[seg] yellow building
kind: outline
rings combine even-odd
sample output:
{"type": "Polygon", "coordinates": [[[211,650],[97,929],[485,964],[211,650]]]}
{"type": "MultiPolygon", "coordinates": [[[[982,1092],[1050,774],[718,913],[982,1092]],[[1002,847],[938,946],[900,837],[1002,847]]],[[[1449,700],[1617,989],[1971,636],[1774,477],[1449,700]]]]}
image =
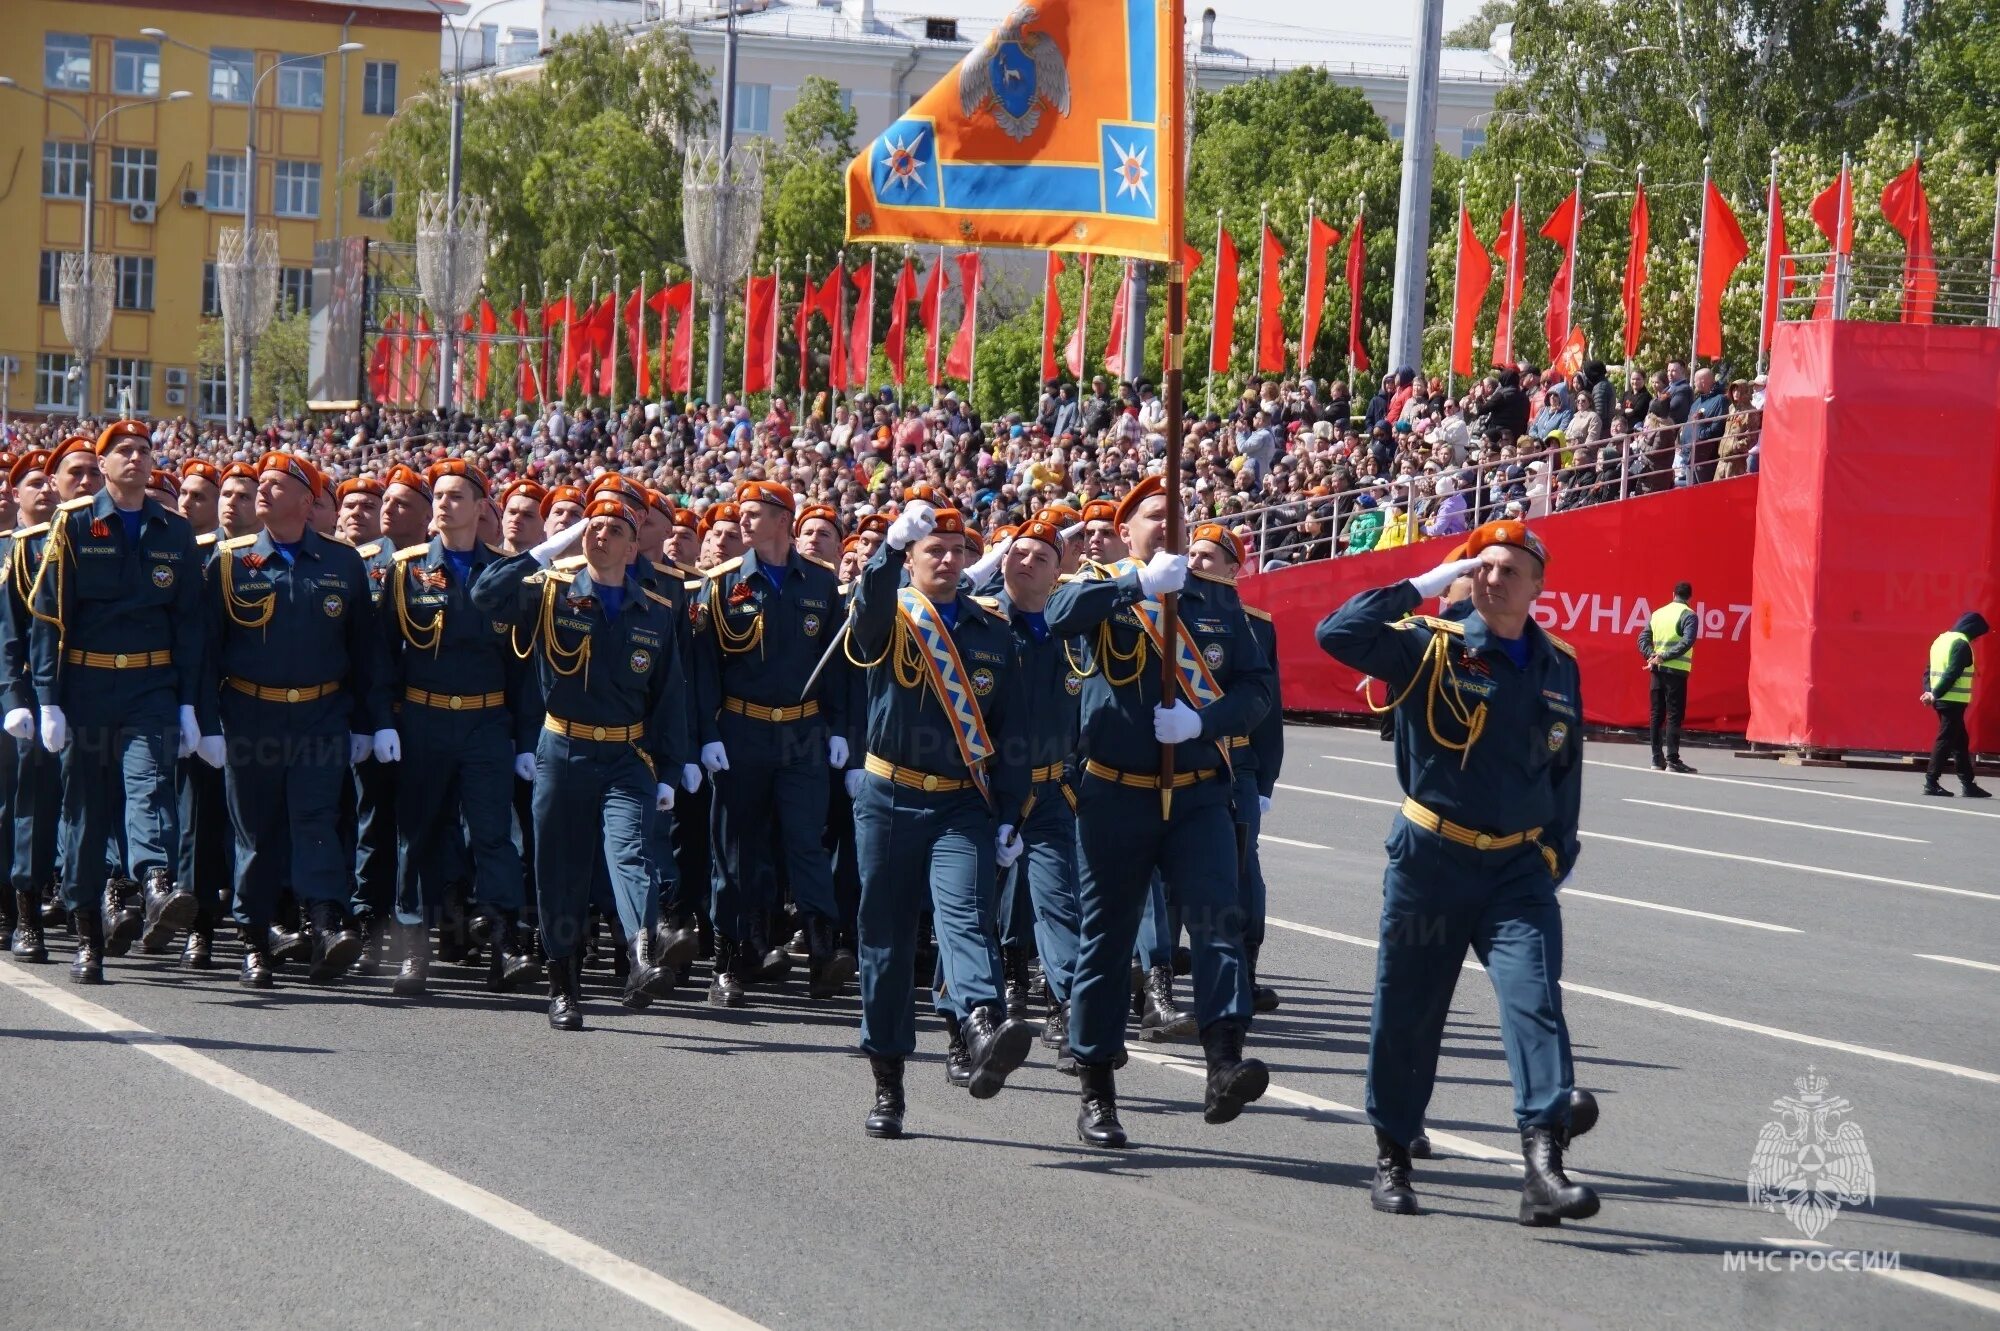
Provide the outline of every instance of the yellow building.
{"type": "Polygon", "coordinates": [[[309,304],[314,244],[345,235],[385,236],[391,209],[413,205],[352,176],[350,167],[373,146],[397,107],[440,67],[441,14],[426,0],[153,0],[145,5],[76,0],[6,0],[0,72],[15,84],[0,91],[0,305],[0,354],[19,360],[6,400],[15,415],[116,411],[125,390],[136,413],[160,418],[223,414],[222,369],[197,363],[201,317],[217,313],[213,266],[220,231],[244,225],[247,136],[255,130],[254,223],[277,232],[281,266],[280,303],[309,304]],[[78,376],[57,306],[60,255],[83,247],[86,141],[95,126],[92,249],[113,257],[118,306],[85,386],[78,376]]]}

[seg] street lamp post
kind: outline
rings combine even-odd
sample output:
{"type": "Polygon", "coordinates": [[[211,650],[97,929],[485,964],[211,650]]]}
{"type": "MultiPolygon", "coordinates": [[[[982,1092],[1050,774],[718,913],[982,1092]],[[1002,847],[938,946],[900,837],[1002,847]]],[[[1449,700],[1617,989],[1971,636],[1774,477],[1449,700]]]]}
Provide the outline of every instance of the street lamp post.
{"type": "Polygon", "coordinates": [[[0,76],[0,88],[10,89],[68,112],[84,127],[86,155],[83,185],[83,245],[81,263],[73,266],[66,259],[61,277],[64,328],[82,363],[82,393],[78,411],[79,419],[90,398],[90,364],[108,329],[112,300],[107,263],[99,264],[94,249],[95,164],[98,139],[103,128],[114,116],[139,107],[185,100],[193,94],[184,90],[113,106],[93,122],[74,107],[45,93],[22,87],[10,76],[0,76]]]}

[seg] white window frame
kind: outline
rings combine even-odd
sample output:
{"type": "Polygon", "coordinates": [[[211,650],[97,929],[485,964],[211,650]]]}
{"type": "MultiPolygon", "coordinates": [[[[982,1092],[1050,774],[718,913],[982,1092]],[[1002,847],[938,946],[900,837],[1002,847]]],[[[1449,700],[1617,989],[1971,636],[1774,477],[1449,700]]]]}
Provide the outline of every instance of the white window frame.
{"type": "Polygon", "coordinates": [[[68,353],[38,353],[36,360],[35,387],[35,405],[37,410],[71,412],[80,410],[84,386],[81,377],[73,381],[68,378],[69,371],[78,364],[77,359],[68,353]]]}
{"type": "Polygon", "coordinates": [[[309,266],[282,266],[279,273],[278,306],[281,315],[297,311],[310,312],[312,299],[313,271],[309,266]]]}
{"type": "Polygon", "coordinates": [[[319,56],[306,57],[289,55],[281,56],[277,77],[277,106],[286,109],[320,111],[324,109],[325,89],[325,60],[319,56]]]}
{"type": "Polygon", "coordinates": [[[92,85],[92,58],[91,41],[88,35],[50,31],[45,33],[43,87],[48,92],[89,92],[92,85]]]}
{"type": "Polygon", "coordinates": [[[210,51],[209,74],[209,99],[213,102],[227,104],[247,104],[255,79],[255,53],[249,49],[217,47],[210,51]]]}
{"type": "Polygon", "coordinates": [[[160,48],[157,43],[135,39],[119,39],[114,42],[113,77],[113,93],[120,96],[151,97],[159,95],[161,76],[160,48]]]}
{"type": "Polygon", "coordinates": [[[738,83],[735,107],[735,133],[769,136],[770,131],[770,111],[771,85],[762,83],[738,83]]]}
{"type": "Polygon", "coordinates": [[[203,197],[204,207],[213,212],[239,214],[245,212],[246,187],[246,157],[243,153],[211,152],[207,158],[203,197]]]}
{"type": "Polygon", "coordinates": [[[201,316],[208,318],[219,318],[221,314],[219,299],[219,287],[215,262],[205,261],[202,268],[201,316]]]}
{"type": "Polygon", "coordinates": [[[150,256],[114,255],[114,308],[130,310],[151,311],[154,307],[154,260],[150,256]]]}
{"type": "Polygon", "coordinates": [[[398,62],[370,60],[364,66],[362,114],[373,116],[393,116],[397,108],[398,86],[398,62]],[[384,102],[385,83],[387,96],[384,102]]]}
{"type": "Polygon", "coordinates": [[[152,203],[157,201],[158,151],[152,148],[114,146],[110,149],[109,198],[112,203],[152,203]]]}
{"type": "Polygon", "coordinates": [[[197,367],[196,382],[196,396],[193,406],[196,413],[203,419],[219,419],[227,415],[227,376],[225,368],[218,364],[204,364],[197,367]]]}
{"type": "Polygon", "coordinates": [[[55,199],[80,199],[84,197],[88,164],[88,148],[86,143],[62,140],[45,140],[43,148],[43,197],[55,199]]]}
{"type": "Polygon", "coordinates": [[[126,412],[120,396],[121,390],[129,386],[133,391],[129,414],[143,417],[151,411],[152,366],[150,362],[134,358],[110,357],[104,359],[105,368],[102,407],[109,412],[126,412]]]}
{"type": "Polygon", "coordinates": [[[279,160],[273,166],[272,214],[279,217],[316,219],[319,215],[321,184],[321,167],[319,162],[279,160]]]}

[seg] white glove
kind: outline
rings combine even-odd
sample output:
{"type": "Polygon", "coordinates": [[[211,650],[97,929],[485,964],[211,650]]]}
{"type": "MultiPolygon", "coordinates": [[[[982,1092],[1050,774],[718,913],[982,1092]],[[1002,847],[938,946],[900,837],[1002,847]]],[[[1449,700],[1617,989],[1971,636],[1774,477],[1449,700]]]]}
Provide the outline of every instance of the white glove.
{"type": "Polygon", "coordinates": [[[996,866],[1003,869],[1011,866],[1019,859],[1025,848],[1024,842],[1012,825],[1001,825],[998,830],[996,845],[996,866]]]}
{"type": "Polygon", "coordinates": [[[683,766],[681,778],[683,788],[687,793],[692,794],[698,791],[702,780],[702,769],[698,763],[688,763],[683,766]]]}
{"type": "Polygon", "coordinates": [[[201,738],[200,729],[192,706],[183,705],[179,709],[179,744],[178,757],[184,759],[191,755],[198,746],[201,738]]]}
{"type": "Polygon", "coordinates": [[[1183,702],[1177,701],[1170,706],[1162,707],[1156,706],[1154,710],[1154,729],[1156,739],[1162,743],[1177,744],[1197,739],[1201,731],[1201,715],[1183,702]]]}
{"type": "Polygon", "coordinates": [[[729,763],[725,747],[720,741],[703,745],[700,755],[701,764],[712,774],[717,772],[729,770],[729,763]]]}
{"type": "Polygon", "coordinates": [[[848,797],[851,801],[857,798],[863,783],[864,769],[856,768],[849,770],[844,773],[843,783],[848,797]]]}
{"type": "Polygon", "coordinates": [[[1271,797],[1259,795],[1258,799],[1260,815],[1268,815],[1272,805],[1271,797]]]}
{"type": "Polygon", "coordinates": [[[976,584],[1003,561],[1015,538],[1010,536],[998,542],[977,561],[965,570],[964,576],[976,584]]]}
{"type": "Polygon", "coordinates": [[[844,737],[836,735],[828,739],[828,761],[831,768],[838,769],[845,769],[849,758],[849,747],[844,737]]]}
{"type": "Polygon", "coordinates": [[[40,709],[40,726],[43,744],[46,750],[52,753],[58,753],[68,744],[66,718],[60,706],[44,705],[40,709]]]}
{"type": "Polygon", "coordinates": [[[350,764],[357,765],[368,760],[372,754],[373,744],[369,735],[350,733],[350,764]]]}
{"type": "Polygon", "coordinates": [[[1165,594],[1177,592],[1186,584],[1187,562],[1185,556],[1159,551],[1152,556],[1137,575],[1142,590],[1149,599],[1165,594]]]}
{"type": "Polygon", "coordinates": [[[224,737],[216,735],[202,737],[195,750],[196,756],[213,768],[218,770],[223,767],[226,756],[226,746],[224,737]]]}
{"type": "Polygon", "coordinates": [[[532,782],[535,776],[537,764],[536,755],[532,753],[522,753],[517,755],[513,767],[514,773],[519,780],[532,782]]]}
{"type": "Polygon", "coordinates": [[[578,522],[531,548],[530,553],[540,566],[548,566],[555,557],[579,540],[582,535],[585,524],[578,522]]]}
{"type": "Polygon", "coordinates": [[[935,525],[936,511],[928,501],[917,500],[911,502],[891,523],[885,538],[889,548],[903,550],[916,541],[930,534],[935,525]]]}
{"type": "Polygon", "coordinates": [[[6,714],[3,728],[8,735],[19,741],[31,740],[34,736],[36,727],[34,714],[27,707],[10,709],[6,714]]]}
{"type": "Polygon", "coordinates": [[[1065,540],[1073,540],[1083,533],[1087,524],[1079,520],[1062,529],[1061,534],[1065,540]]]}
{"type": "Polygon", "coordinates": [[[394,728],[386,728],[373,733],[372,742],[372,749],[375,759],[380,762],[392,763],[400,761],[401,755],[399,734],[394,728]]]}
{"type": "Polygon", "coordinates": [[[670,812],[674,805],[674,792],[671,785],[659,782],[656,786],[656,809],[660,812],[670,812]]]}
{"type": "Polygon", "coordinates": [[[1439,596],[1459,577],[1471,574],[1481,566],[1481,561],[1475,557],[1446,562],[1410,581],[1422,597],[1429,598],[1439,596]]]}

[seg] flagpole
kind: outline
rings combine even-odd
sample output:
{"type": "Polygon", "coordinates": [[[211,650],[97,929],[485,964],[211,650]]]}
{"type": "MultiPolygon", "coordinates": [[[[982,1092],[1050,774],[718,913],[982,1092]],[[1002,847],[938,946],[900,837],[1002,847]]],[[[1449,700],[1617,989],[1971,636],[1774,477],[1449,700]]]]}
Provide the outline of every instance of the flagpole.
{"type": "Polygon", "coordinates": [[[1574,326],[1574,309],[1579,278],[1579,268],[1577,259],[1584,202],[1582,189],[1585,167],[1580,165],[1574,172],[1574,194],[1575,202],[1567,263],[1569,267],[1569,281],[1566,296],[1565,323],[1565,341],[1574,326]]]}
{"type": "Polygon", "coordinates": [[[1837,187],[1837,217],[1834,241],[1835,284],[1833,318],[1838,319],[1844,318],[1848,304],[1851,275],[1851,258],[1844,250],[1842,242],[1852,218],[1852,188],[1849,154],[1843,153],[1837,187]]]}
{"type": "Polygon", "coordinates": [[[1761,301],[1755,371],[1759,374],[1765,373],[1768,348],[1767,332],[1771,326],[1775,312],[1777,274],[1774,270],[1777,260],[1775,250],[1778,237],[1776,233],[1778,209],[1772,205],[1777,196],[1778,183],[1779,149],[1775,147],[1770,150],[1770,168],[1767,192],[1767,221],[1765,241],[1766,260],[1763,297],[1761,301]]]}
{"type": "Polygon", "coordinates": [[[1988,327],[2000,327],[2000,162],[1996,162],[1993,240],[1989,278],[1987,321],[1988,327]]]}
{"type": "MultiPolygon", "coordinates": [[[[1636,164],[1635,173],[1638,193],[1643,195],[1644,181],[1644,170],[1643,161],[1636,164]]],[[[1624,371],[1628,385],[1637,365],[1629,354],[1624,361],[1624,371]]],[[[1648,230],[1650,239],[1650,211],[1648,211],[1648,230]]],[[[1621,339],[1627,331],[1621,327],[1621,339]]],[[[1639,294],[1643,305],[1643,289],[1639,294]]],[[[1622,476],[1624,467],[1622,460],[1620,465],[1622,476]]],[[[1641,259],[1645,257],[1642,251],[1641,259]]]]}
{"type": "MultiPolygon", "coordinates": [[[[846,309],[845,291],[849,277],[845,265],[845,246],[837,250],[836,268],[839,278],[835,287],[836,302],[831,328],[829,391],[830,395],[839,391],[834,388],[834,368],[833,361],[837,358],[844,359],[846,352],[842,338],[846,309]]],[[[843,363],[839,368],[839,378],[846,379],[846,367],[843,363]]]]}
{"type": "Polygon", "coordinates": [[[1520,210],[1522,174],[1517,171],[1514,176],[1512,227],[1507,237],[1508,251],[1508,267],[1502,301],[1506,308],[1507,324],[1507,344],[1510,367],[1520,364],[1520,358],[1515,345],[1514,336],[1518,312],[1518,299],[1511,299],[1509,294],[1518,288],[1516,270],[1523,264],[1525,243],[1523,219],[1520,210]]]}
{"type": "MultiPolygon", "coordinates": [[[[1311,262],[1316,246],[1314,228],[1316,217],[1316,196],[1309,196],[1307,217],[1306,238],[1307,281],[1302,289],[1301,304],[1301,339],[1299,373],[1301,380],[1308,378],[1308,374],[1312,348],[1306,345],[1305,336],[1307,317],[1306,313],[1312,296],[1310,276],[1311,262]]],[[[1325,272],[1322,268],[1322,286],[1325,272]]],[[[1301,391],[1305,388],[1302,382],[1301,391]]]]}
{"type": "Polygon", "coordinates": [[[1261,373],[1262,337],[1266,312],[1264,301],[1266,260],[1268,249],[1268,203],[1260,203],[1259,261],[1257,317],[1253,339],[1252,374],[1253,378],[1261,373]]]}
{"type": "Polygon", "coordinates": [[[623,313],[622,294],[622,275],[614,269],[612,312],[612,335],[609,362],[611,369],[611,389],[606,395],[607,413],[615,418],[617,413],[615,403],[616,375],[620,340],[619,336],[623,313]]]}
{"type": "MultiPolygon", "coordinates": [[[[1167,305],[1163,346],[1163,386],[1166,416],[1166,445],[1163,482],[1167,502],[1165,550],[1182,553],[1183,523],[1181,451],[1184,427],[1184,350],[1187,276],[1184,258],[1187,119],[1185,113],[1185,0],[1168,0],[1167,32],[1171,34],[1170,85],[1167,112],[1171,117],[1169,136],[1173,151],[1161,154],[1167,188],[1163,193],[1168,223],[1167,305]]],[[[1177,700],[1178,595],[1170,592],[1162,596],[1161,701],[1169,705],[1177,700]]],[[[1159,778],[1162,821],[1170,819],[1175,755],[1171,744],[1161,744],[1159,778]]]]}
{"type": "Polygon", "coordinates": [[[876,298],[876,286],[879,276],[878,266],[879,248],[871,245],[869,261],[869,281],[867,286],[870,309],[867,322],[869,338],[868,345],[864,350],[861,391],[865,395],[868,391],[867,381],[872,362],[874,334],[873,308],[876,298]]]}
{"type": "Polygon", "coordinates": [[[1077,400],[1081,411],[1083,381],[1088,375],[1088,317],[1090,309],[1090,271],[1093,265],[1092,254],[1084,253],[1084,271],[1078,335],[1079,349],[1077,376],[1077,400]]]}
{"type": "MultiPolygon", "coordinates": [[[[571,330],[574,326],[573,284],[571,279],[565,279],[565,288],[562,349],[559,355],[557,379],[565,406],[569,384],[563,384],[561,377],[561,359],[570,359],[570,350],[568,344],[571,339],[571,330]]],[[[574,383],[574,368],[572,362],[572,377],[570,383],[574,383]]]]}
{"type": "MultiPolygon", "coordinates": [[[[1212,414],[1213,408],[1214,342],[1220,327],[1221,309],[1219,302],[1219,281],[1223,227],[1223,210],[1216,211],[1216,235],[1213,252],[1211,329],[1209,359],[1205,377],[1204,402],[1204,415],[1212,414]]],[[[1996,192],[1996,236],[2000,238],[2000,192],[1996,192]]],[[[2000,263],[1996,263],[1996,271],[2000,271],[2000,263]]],[[[1225,358],[1229,351],[1225,347],[1225,358]]]]}
{"type": "Polygon", "coordinates": [[[979,288],[983,283],[983,269],[982,252],[979,247],[974,247],[973,253],[975,258],[974,279],[970,289],[962,293],[967,305],[969,332],[969,349],[967,373],[967,407],[975,414],[978,409],[976,403],[976,359],[978,336],[978,298],[979,288]]]}
{"type": "Polygon", "coordinates": [[[1462,172],[1458,187],[1459,210],[1453,221],[1454,251],[1454,275],[1452,305],[1452,335],[1447,350],[1447,400],[1455,398],[1455,343],[1457,324],[1457,304],[1462,283],[1462,262],[1463,256],[1462,229],[1465,212],[1465,180],[1462,172]]]}
{"type": "Polygon", "coordinates": [[[1699,324],[1701,297],[1701,279],[1705,257],[1705,244],[1712,159],[1706,156],[1703,160],[1702,201],[1697,241],[1697,256],[1695,289],[1693,305],[1694,315],[1691,326],[1691,352],[1688,368],[1691,376],[1698,362],[1699,324]]]}
{"type": "MultiPolygon", "coordinates": [[[[768,352],[772,368],[769,387],[774,402],[781,400],[782,395],[775,382],[776,348],[776,338],[782,326],[782,257],[774,260],[772,307],[771,313],[772,335],[768,352]]],[[[749,343],[749,287],[746,281],[746,350],[749,343]]],[[[747,384],[748,368],[746,363],[744,374],[747,384]]],[[[746,411],[748,394],[746,390],[746,411]]]]}
{"type": "MultiPolygon", "coordinates": [[[[810,316],[808,310],[802,308],[800,322],[801,330],[798,342],[798,354],[800,359],[799,388],[799,404],[796,421],[798,427],[803,429],[806,419],[809,372],[808,345],[810,334],[810,316]]],[[[808,251],[802,273],[802,305],[808,304],[812,297],[812,284],[811,271],[813,255],[808,251]]]]}

